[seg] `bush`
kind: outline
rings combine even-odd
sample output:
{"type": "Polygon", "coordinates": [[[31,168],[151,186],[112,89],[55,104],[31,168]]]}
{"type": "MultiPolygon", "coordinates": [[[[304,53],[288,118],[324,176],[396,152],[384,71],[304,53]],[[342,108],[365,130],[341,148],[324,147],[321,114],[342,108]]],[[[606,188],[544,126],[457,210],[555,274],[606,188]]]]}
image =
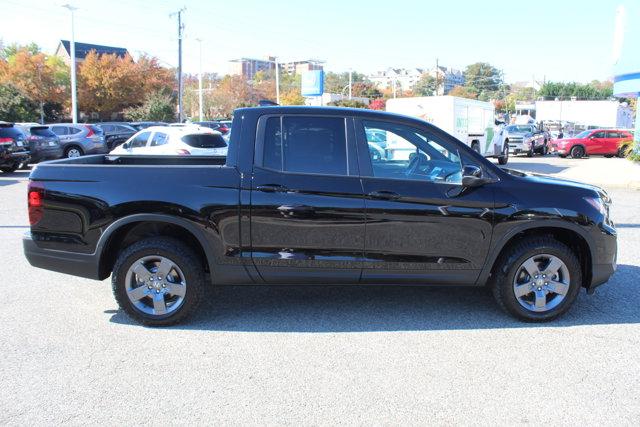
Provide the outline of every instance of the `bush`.
{"type": "Polygon", "coordinates": [[[335,106],[351,108],[357,108],[366,109],[367,107],[368,106],[364,103],[356,100],[341,100],[337,101],[333,101],[328,103],[329,106],[335,106]]]}
{"type": "Polygon", "coordinates": [[[12,85],[2,84],[0,87],[0,120],[12,122],[33,122],[39,120],[39,109],[37,104],[25,96],[12,85]]]}

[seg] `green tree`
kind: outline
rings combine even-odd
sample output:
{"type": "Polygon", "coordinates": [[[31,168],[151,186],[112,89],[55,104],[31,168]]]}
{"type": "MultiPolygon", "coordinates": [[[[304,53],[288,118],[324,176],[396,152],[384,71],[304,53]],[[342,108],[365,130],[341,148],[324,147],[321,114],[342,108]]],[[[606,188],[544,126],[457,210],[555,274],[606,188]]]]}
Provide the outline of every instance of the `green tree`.
{"type": "Polygon", "coordinates": [[[467,66],[464,73],[465,79],[465,87],[479,95],[491,96],[494,92],[498,91],[502,83],[502,73],[498,69],[487,63],[479,62],[467,66]]]}
{"type": "Polygon", "coordinates": [[[427,73],[423,73],[418,81],[414,85],[412,88],[413,94],[416,96],[432,96],[436,94],[437,86],[437,82],[434,77],[427,73]]]}
{"type": "MultiPolygon", "coordinates": [[[[346,88],[349,83],[349,72],[336,73],[334,72],[326,72],[324,75],[324,91],[327,93],[341,93],[346,92],[346,88]]],[[[360,82],[368,82],[366,75],[354,71],[352,74],[352,90],[353,88],[353,84],[360,82]]]]}
{"type": "Polygon", "coordinates": [[[173,97],[169,94],[165,93],[160,90],[149,95],[141,106],[127,108],[124,112],[125,116],[130,120],[135,121],[162,121],[169,122],[175,120],[175,103],[173,97]]]}
{"type": "Polygon", "coordinates": [[[540,89],[538,95],[548,99],[553,99],[558,98],[562,100],[566,100],[574,97],[580,100],[599,100],[611,98],[613,94],[613,87],[612,82],[608,81],[603,82],[595,80],[590,83],[584,84],[573,82],[545,82],[540,89]]]}
{"type": "Polygon", "coordinates": [[[0,84],[0,116],[4,121],[19,122],[32,122],[38,119],[39,113],[38,105],[22,93],[14,86],[7,84],[0,84]]]}
{"type": "Polygon", "coordinates": [[[345,107],[350,108],[357,108],[366,109],[368,105],[364,103],[356,100],[343,99],[345,100],[333,101],[327,104],[333,106],[345,107]]]}

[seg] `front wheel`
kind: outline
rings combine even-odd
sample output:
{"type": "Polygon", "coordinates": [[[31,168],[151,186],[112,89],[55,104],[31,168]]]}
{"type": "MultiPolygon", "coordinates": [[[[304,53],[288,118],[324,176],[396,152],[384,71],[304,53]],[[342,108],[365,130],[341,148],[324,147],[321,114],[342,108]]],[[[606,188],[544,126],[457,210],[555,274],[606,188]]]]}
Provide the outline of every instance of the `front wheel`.
{"type": "Polygon", "coordinates": [[[508,163],[509,157],[509,147],[507,143],[505,143],[503,149],[502,155],[498,157],[498,161],[499,165],[505,165],[508,163]]]}
{"type": "Polygon", "coordinates": [[[521,320],[531,322],[549,321],[565,313],[577,298],[582,281],[580,264],[575,253],[565,245],[551,237],[539,237],[522,240],[502,255],[496,265],[492,286],[494,296],[499,305],[508,313],[521,320]]]}
{"type": "Polygon", "coordinates": [[[112,275],[112,289],[117,302],[122,310],[131,318],[141,323],[152,326],[164,326],[176,324],[194,312],[202,299],[205,282],[203,268],[199,261],[199,257],[187,246],[175,239],[161,237],[144,239],[126,248],[118,257],[112,275]]]}
{"type": "Polygon", "coordinates": [[[574,146],[571,150],[571,157],[575,159],[579,159],[583,157],[584,157],[585,151],[583,147],[581,146],[574,146]]]}

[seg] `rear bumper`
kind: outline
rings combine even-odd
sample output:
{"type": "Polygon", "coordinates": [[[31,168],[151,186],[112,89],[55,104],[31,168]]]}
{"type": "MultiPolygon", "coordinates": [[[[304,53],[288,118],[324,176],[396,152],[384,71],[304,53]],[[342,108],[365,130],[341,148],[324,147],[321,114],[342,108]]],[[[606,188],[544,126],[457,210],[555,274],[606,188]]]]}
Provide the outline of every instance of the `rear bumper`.
{"type": "Polygon", "coordinates": [[[17,163],[24,163],[28,161],[30,157],[29,152],[23,151],[22,152],[2,153],[0,156],[0,166],[11,166],[17,163]]]}
{"type": "Polygon", "coordinates": [[[33,150],[31,153],[31,161],[35,163],[38,162],[48,160],[53,160],[61,158],[63,156],[63,152],[62,147],[59,146],[55,147],[48,147],[46,148],[33,150]]]}
{"type": "Polygon", "coordinates": [[[97,280],[103,280],[99,272],[99,261],[98,257],[92,254],[85,254],[47,249],[39,248],[31,237],[31,233],[28,233],[23,236],[23,248],[25,256],[32,266],[61,273],[97,280]]]}

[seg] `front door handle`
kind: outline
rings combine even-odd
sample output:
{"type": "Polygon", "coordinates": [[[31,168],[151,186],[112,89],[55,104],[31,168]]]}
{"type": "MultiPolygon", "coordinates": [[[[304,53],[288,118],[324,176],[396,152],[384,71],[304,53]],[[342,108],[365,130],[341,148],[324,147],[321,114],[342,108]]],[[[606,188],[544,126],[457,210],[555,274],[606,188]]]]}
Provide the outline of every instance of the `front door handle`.
{"type": "Polygon", "coordinates": [[[284,186],[277,184],[266,184],[264,185],[260,185],[256,187],[257,192],[258,191],[271,193],[280,192],[285,192],[289,190],[284,186]]]}
{"type": "Polygon", "coordinates": [[[396,200],[400,198],[400,194],[390,191],[382,190],[378,190],[380,191],[373,191],[368,194],[371,198],[375,199],[384,200],[396,200]]]}

